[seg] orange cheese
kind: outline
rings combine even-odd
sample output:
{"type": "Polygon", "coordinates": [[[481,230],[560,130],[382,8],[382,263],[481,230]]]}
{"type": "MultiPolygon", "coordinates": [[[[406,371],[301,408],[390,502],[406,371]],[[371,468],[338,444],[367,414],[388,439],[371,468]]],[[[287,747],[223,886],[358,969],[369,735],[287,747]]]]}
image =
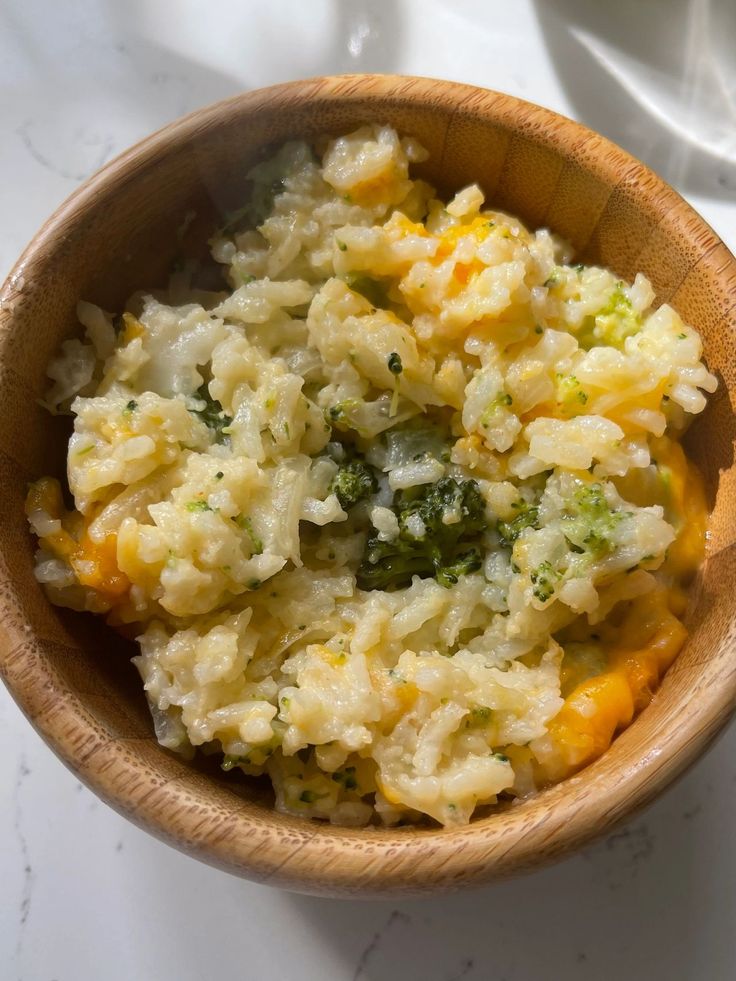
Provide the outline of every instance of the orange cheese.
{"type": "Polygon", "coordinates": [[[114,533],[109,533],[102,542],[94,542],[89,535],[88,528],[95,515],[88,515],[76,535],[69,530],[72,525],[78,524],[79,515],[66,513],[59,482],[51,478],[44,478],[30,485],[26,499],[26,513],[30,516],[35,512],[42,511],[61,523],[61,529],[41,539],[46,548],[72,568],[80,584],[94,589],[111,605],[129,593],[130,582],[118,568],[116,559],[117,537],[114,533]]]}
{"type": "Polygon", "coordinates": [[[680,444],[666,437],[653,441],[652,454],[668,478],[669,502],[667,517],[675,526],[678,536],[669,549],[664,569],[679,579],[686,580],[693,576],[703,560],[705,552],[708,512],[704,481],[696,466],[688,460],[680,444]]]}
{"type": "Polygon", "coordinates": [[[460,239],[472,234],[478,243],[483,241],[488,235],[492,227],[492,220],[487,216],[479,215],[469,223],[450,226],[439,235],[439,243],[435,258],[441,261],[451,254],[455,249],[460,239]]]}
{"type": "Polygon", "coordinates": [[[127,344],[134,339],[143,335],[145,331],[144,327],[133,314],[125,311],[122,316],[124,327],[122,338],[123,344],[127,344]]]}
{"type": "Polygon", "coordinates": [[[108,601],[113,602],[127,594],[130,587],[130,581],[117,567],[117,537],[115,533],[109,533],[101,543],[93,542],[86,531],[70,559],[70,562],[80,584],[91,587],[104,596],[108,601]]]}
{"type": "MultiPolygon", "coordinates": [[[[628,725],[633,715],[648,704],[662,677],[684,644],[688,632],[679,618],[685,613],[687,597],[682,585],[692,578],[704,558],[708,511],[703,479],[678,443],[667,437],[651,440],[652,455],[663,478],[655,488],[644,480],[644,471],[637,484],[636,472],[621,482],[620,490],[627,499],[639,505],[658,503],[663,506],[666,518],[676,529],[676,539],[669,548],[661,570],[674,580],[668,589],[663,586],[631,603],[623,617],[602,625],[598,629],[606,650],[608,666],[605,672],[576,686],[566,699],[562,709],[549,725],[549,737],[556,751],[546,755],[537,772],[543,781],[560,779],[601,755],[609,745],[618,730],[628,725]]],[[[562,681],[574,678],[575,665],[565,666],[563,661],[562,681]]]]}
{"type": "MultiPolygon", "coordinates": [[[[25,503],[25,513],[30,519],[36,512],[45,512],[50,518],[61,522],[65,514],[65,510],[59,481],[46,477],[32,483],[29,487],[25,503]]],[[[43,538],[44,544],[59,558],[66,560],[70,557],[77,545],[75,539],[71,536],[62,523],[61,529],[43,538]]]]}
{"type": "Polygon", "coordinates": [[[556,750],[554,756],[542,765],[542,778],[548,780],[558,780],[601,755],[610,744],[616,731],[629,724],[633,716],[634,706],[631,690],[624,674],[612,671],[587,680],[580,684],[565,701],[561,710],[548,726],[548,732],[556,750]]]}
{"type": "MultiPolygon", "coordinates": [[[[439,244],[433,260],[435,264],[443,261],[453,253],[460,239],[469,236],[473,236],[478,244],[487,238],[493,226],[492,220],[485,216],[478,216],[470,223],[449,227],[439,235],[439,244]]],[[[464,287],[473,278],[487,267],[479,258],[474,258],[468,263],[456,262],[453,271],[454,277],[458,284],[464,287]]]]}
{"type": "MultiPolygon", "coordinates": [[[[613,406],[604,413],[606,418],[619,425],[626,435],[636,435],[647,432],[646,427],[626,417],[631,410],[631,402],[628,398],[617,405],[613,406]]],[[[636,396],[636,408],[656,412],[661,410],[662,400],[668,385],[668,378],[663,378],[659,384],[647,392],[641,393],[636,396]]]]}
{"type": "Polygon", "coordinates": [[[626,679],[632,694],[636,711],[647,705],[661,677],[670,665],[683,645],[687,635],[686,628],[670,610],[668,592],[661,588],[633,603],[627,616],[620,628],[620,640],[618,646],[610,653],[611,666],[626,679]]]}
{"type": "MultiPolygon", "coordinates": [[[[683,645],[687,635],[686,629],[670,608],[670,591],[662,587],[631,603],[622,621],[601,630],[602,637],[608,637],[608,667],[604,672],[577,685],[566,699],[561,710],[548,726],[549,737],[555,749],[540,765],[539,772],[543,781],[560,779],[600,756],[607,749],[616,733],[630,723],[634,715],[648,704],[661,678],[683,645]]],[[[675,591],[674,600],[679,609],[679,591],[675,591]]]]}

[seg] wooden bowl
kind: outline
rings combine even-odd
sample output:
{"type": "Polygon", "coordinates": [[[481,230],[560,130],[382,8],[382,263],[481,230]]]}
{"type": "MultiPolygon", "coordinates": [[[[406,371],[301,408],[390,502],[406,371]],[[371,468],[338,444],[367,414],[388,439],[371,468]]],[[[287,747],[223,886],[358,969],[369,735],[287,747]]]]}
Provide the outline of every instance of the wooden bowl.
{"type": "Polygon", "coordinates": [[[4,517],[0,526],[0,670],[15,699],[48,744],[90,788],[137,824],[192,855],[234,873],[308,892],[345,895],[416,894],[482,882],[537,867],[590,840],[650,800],[701,754],[733,709],[736,686],[736,481],[733,468],[734,400],[736,393],[736,262],[711,230],[673,190],[628,154],[579,124],[507,96],[449,82],[389,76],[346,76],[293,83],[237,96],[175,122],[118,157],[72,195],[35,237],[4,286],[0,303],[0,468],[4,517]],[[531,227],[547,226],[574,243],[581,261],[599,263],[630,280],[639,270],[651,279],[659,301],[669,301],[704,337],[707,363],[722,384],[692,431],[691,449],[705,474],[713,505],[709,554],[693,593],[689,640],[651,704],[596,764],[536,797],[458,829],[343,829],[280,815],[265,787],[200,763],[186,764],[157,745],[137,673],[127,660],[134,651],[99,620],[52,608],[33,577],[33,545],[22,509],[27,481],[49,472],[62,473],[67,431],[36,404],[46,385],[44,370],[62,340],[75,332],[75,302],[83,297],[114,311],[138,287],[162,285],[175,257],[200,250],[225,210],[243,201],[243,174],[265,145],[298,136],[343,132],[369,121],[387,121],[427,146],[431,158],[418,170],[446,193],[478,180],[492,205],[518,215],[531,227]]]}

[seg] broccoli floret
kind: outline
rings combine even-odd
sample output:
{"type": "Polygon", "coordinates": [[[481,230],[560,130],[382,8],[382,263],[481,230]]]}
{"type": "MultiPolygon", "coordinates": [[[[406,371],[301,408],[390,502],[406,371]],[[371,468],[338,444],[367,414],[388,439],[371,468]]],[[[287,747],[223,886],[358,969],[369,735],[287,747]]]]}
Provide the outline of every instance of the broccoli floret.
{"type": "Polygon", "coordinates": [[[236,525],[247,533],[251,543],[252,555],[262,554],[263,550],[263,541],[255,532],[250,518],[242,514],[235,516],[231,519],[236,525]]]}
{"type": "Polygon", "coordinates": [[[388,284],[380,280],[361,275],[354,275],[346,277],[346,282],[350,289],[361,295],[371,303],[373,307],[381,309],[386,309],[391,305],[388,296],[388,284]]]}
{"type": "Polygon", "coordinates": [[[448,588],[457,583],[460,577],[479,570],[482,565],[482,557],[479,549],[474,546],[460,554],[450,563],[442,565],[437,571],[436,578],[441,585],[448,588]]]}
{"type": "Polygon", "coordinates": [[[541,562],[535,570],[530,573],[530,578],[534,587],[533,592],[534,597],[542,602],[546,602],[553,594],[557,583],[561,577],[560,573],[552,566],[550,562],[545,560],[541,562]]]}
{"type": "Polygon", "coordinates": [[[489,429],[497,422],[497,418],[501,412],[513,404],[513,399],[511,395],[502,391],[498,393],[494,399],[489,402],[482,414],[480,418],[480,426],[484,429],[489,429]]]}
{"type": "Polygon", "coordinates": [[[469,534],[477,534],[485,529],[485,505],[475,480],[458,481],[451,477],[444,477],[437,482],[402,493],[398,514],[400,524],[406,525],[407,519],[412,515],[418,515],[422,520],[430,536],[440,537],[450,535],[456,540],[469,534]],[[456,531],[458,525],[462,526],[460,533],[456,531]]]}
{"type": "Polygon", "coordinates": [[[224,413],[221,403],[211,397],[206,382],[195,393],[196,398],[205,403],[204,409],[191,411],[214,433],[215,442],[222,444],[228,442],[228,437],[225,431],[232,423],[232,418],[224,413]]]}
{"type": "Polygon", "coordinates": [[[185,506],[187,511],[194,512],[200,512],[213,511],[205,499],[199,499],[188,502],[185,506]]]}
{"type": "Polygon", "coordinates": [[[557,373],[556,400],[561,410],[568,415],[573,415],[583,412],[588,400],[588,394],[581,386],[580,382],[574,374],[565,375],[557,373]]]}
{"type": "Polygon", "coordinates": [[[356,417],[356,410],[360,410],[363,404],[359,399],[346,399],[341,402],[336,403],[326,409],[324,414],[327,424],[333,427],[341,430],[358,428],[356,417]]]}
{"type": "MultiPolygon", "coordinates": [[[[572,555],[558,556],[550,561],[545,559],[529,570],[533,597],[544,604],[555,594],[562,582],[590,575],[591,566],[616,549],[616,529],[633,513],[612,507],[606,497],[604,485],[600,483],[587,483],[578,479],[575,488],[565,500],[561,521],[562,531],[572,555]]],[[[512,563],[512,571],[519,572],[519,568],[512,563]]]]}
{"type": "Polygon", "coordinates": [[[409,585],[413,576],[435,577],[439,583],[447,588],[457,583],[461,576],[478,570],[482,563],[481,551],[474,543],[486,528],[484,501],[475,480],[460,481],[446,476],[435,484],[400,492],[391,506],[399,521],[399,536],[388,543],[377,538],[369,539],[357,579],[361,589],[393,589],[409,585]]]}
{"type": "Polygon", "coordinates": [[[574,551],[585,552],[597,557],[607,553],[612,547],[612,536],[616,528],[629,513],[611,509],[600,483],[594,483],[583,487],[575,493],[573,500],[568,504],[568,513],[563,518],[565,536],[572,546],[574,551]]]}
{"type": "Polygon", "coordinates": [[[638,332],[641,328],[640,319],[634,311],[632,303],[624,290],[625,283],[619,281],[610,295],[608,302],[597,314],[584,318],[581,330],[577,336],[580,346],[586,350],[599,345],[606,345],[622,349],[626,338],[638,332]]]}
{"type": "Polygon", "coordinates": [[[465,720],[465,729],[474,728],[486,726],[490,721],[492,714],[492,710],[486,706],[476,706],[470,710],[465,720]]]}
{"type": "Polygon", "coordinates": [[[531,506],[522,500],[517,502],[518,512],[511,521],[499,521],[497,526],[501,547],[512,547],[524,529],[529,527],[538,530],[538,521],[539,509],[535,506],[531,506]]]}
{"type": "Polygon", "coordinates": [[[348,766],[342,771],[335,771],[332,775],[332,780],[342,785],[346,791],[355,790],[358,788],[358,781],[356,777],[356,766],[348,766]]]}
{"type": "Polygon", "coordinates": [[[336,495],[342,509],[346,511],[359,501],[364,499],[377,491],[378,487],[378,481],[372,468],[360,460],[355,459],[340,466],[331,483],[329,490],[336,495]]]}

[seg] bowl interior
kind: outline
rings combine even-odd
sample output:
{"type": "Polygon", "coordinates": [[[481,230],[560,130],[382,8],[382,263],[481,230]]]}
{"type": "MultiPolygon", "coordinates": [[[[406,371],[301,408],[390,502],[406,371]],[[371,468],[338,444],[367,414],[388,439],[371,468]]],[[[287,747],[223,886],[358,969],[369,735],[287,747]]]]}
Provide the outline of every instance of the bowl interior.
{"type": "Polygon", "coordinates": [[[736,430],[732,405],[736,391],[736,276],[734,260],[711,231],[674,192],[621,150],[576,124],[508,97],[462,86],[416,79],[347,77],[287,85],[238,97],[174,124],[115,160],[74,196],[36,237],[4,288],[0,310],[0,470],[6,505],[0,531],[0,586],[3,596],[0,667],[16,699],[48,742],[101,796],[158,835],[232,871],[313,891],[412,892],[490,879],[551,858],[610,826],[616,819],[647,800],[700,752],[732,708],[736,679],[733,638],[736,604],[733,438],[736,430]],[[659,302],[670,302],[704,337],[707,362],[722,383],[688,437],[690,449],[705,475],[713,511],[708,559],[694,589],[689,618],[691,637],[652,703],[598,763],[533,800],[474,822],[461,832],[418,829],[349,831],[300,822],[272,812],[269,788],[224,774],[204,761],[185,764],[157,746],[137,674],[128,661],[134,650],[98,620],[51,608],[32,576],[32,544],[22,509],[26,483],[45,473],[63,474],[67,424],[50,418],[37,402],[45,390],[45,367],[63,339],[75,334],[75,302],[82,297],[114,311],[138,288],[163,286],[175,260],[205,255],[207,237],[244,198],[246,171],[268,146],[295,137],[344,132],[368,121],[388,122],[428,147],[430,159],[417,170],[446,194],[477,180],[492,206],[514,213],[532,228],[547,226],[572,242],[581,261],[603,264],[629,280],[640,270],[651,279],[659,302]]]}

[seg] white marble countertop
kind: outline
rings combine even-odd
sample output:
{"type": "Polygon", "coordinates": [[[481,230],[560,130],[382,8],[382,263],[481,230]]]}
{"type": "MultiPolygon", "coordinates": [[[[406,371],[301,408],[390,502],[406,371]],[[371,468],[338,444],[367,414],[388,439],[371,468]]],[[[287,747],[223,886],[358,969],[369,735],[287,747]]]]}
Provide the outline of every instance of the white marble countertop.
{"type": "MultiPolygon", "coordinates": [[[[733,728],[692,772],[646,813],[605,841],[542,873],[463,895],[415,902],[337,902],[292,895],[238,880],[197,863],[145,835],[97,800],[53,757],[2,689],[0,700],[0,870],[0,978],[11,981],[201,981],[208,978],[319,981],[502,981],[642,979],[649,981],[731,981],[736,975],[736,850],[732,845],[736,799],[736,732],[733,728]]],[[[730,245],[736,249],[736,85],[732,52],[733,0],[619,0],[615,5],[578,0],[282,0],[265,5],[249,0],[7,0],[0,8],[0,108],[4,122],[0,156],[0,270],[3,274],[45,217],[90,173],[130,143],[184,112],[246,88],[317,74],[356,71],[402,72],[452,78],[506,91],[573,116],[620,142],[673,182],[730,245]]]]}

